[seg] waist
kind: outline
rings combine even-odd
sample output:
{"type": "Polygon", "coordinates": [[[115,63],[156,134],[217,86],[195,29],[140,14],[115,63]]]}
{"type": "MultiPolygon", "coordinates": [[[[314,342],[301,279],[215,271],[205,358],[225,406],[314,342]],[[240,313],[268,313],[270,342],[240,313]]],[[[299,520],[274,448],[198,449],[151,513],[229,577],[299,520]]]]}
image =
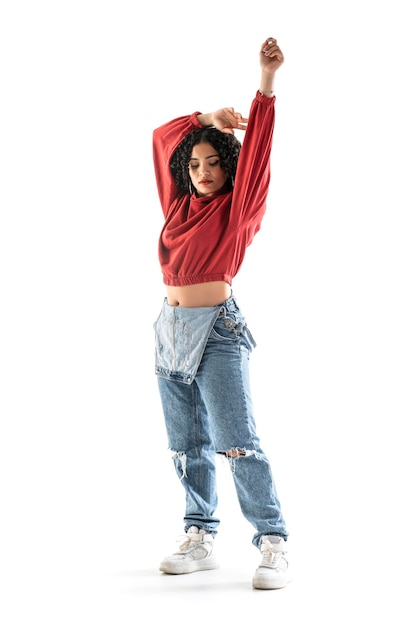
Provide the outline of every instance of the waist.
{"type": "Polygon", "coordinates": [[[189,308],[202,307],[210,307],[215,306],[229,299],[232,293],[230,285],[224,281],[212,281],[210,282],[200,283],[191,285],[179,286],[166,286],[167,294],[167,301],[170,306],[191,307],[189,308]]]}

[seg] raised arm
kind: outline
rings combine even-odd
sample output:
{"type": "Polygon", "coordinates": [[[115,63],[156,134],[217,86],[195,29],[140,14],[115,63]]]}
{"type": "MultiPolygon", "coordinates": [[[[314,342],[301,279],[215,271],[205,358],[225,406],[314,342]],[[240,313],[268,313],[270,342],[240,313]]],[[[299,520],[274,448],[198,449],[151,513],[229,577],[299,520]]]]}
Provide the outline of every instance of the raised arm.
{"type": "Polygon", "coordinates": [[[248,228],[249,241],[259,227],[265,210],[270,178],[270,162],[275,116],[274,80],[276,72],[285,60],[275,38],[268,38],[262,44],[259,51],[259,57],[261,68],[260,86],[253,100],[249,114],[247,128],[239,157],[235,181],[231,214],[231,221],[242,227],[248,228]]]}
{"type": "Polygon", "coordinates": [[[274,93],[274,84],[275,74],[284,61],[284,57],[282,52],[277,44],[277,40],[273,38],[267,38],[262,45],[259,54],[261,69],[261,77],[259,90],[265,97],[273,97],[274,93]]]}

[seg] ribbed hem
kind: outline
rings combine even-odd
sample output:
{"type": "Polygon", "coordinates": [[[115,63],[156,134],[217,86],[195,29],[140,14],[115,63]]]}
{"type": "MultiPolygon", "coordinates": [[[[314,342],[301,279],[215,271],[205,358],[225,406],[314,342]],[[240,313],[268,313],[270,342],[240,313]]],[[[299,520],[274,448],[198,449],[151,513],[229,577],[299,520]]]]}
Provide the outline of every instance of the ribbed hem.
{"type": "Polygon", "coordinates": [[[232,276],[228,274],[212,274],[210,275],[188,276],[187,277],[175,276],[169,276],[163,275],[163,281],[165,285],[170,286],[185,286],[218,281],[222,281],[226,282],[230,285],[232,285],[232,276]]]}

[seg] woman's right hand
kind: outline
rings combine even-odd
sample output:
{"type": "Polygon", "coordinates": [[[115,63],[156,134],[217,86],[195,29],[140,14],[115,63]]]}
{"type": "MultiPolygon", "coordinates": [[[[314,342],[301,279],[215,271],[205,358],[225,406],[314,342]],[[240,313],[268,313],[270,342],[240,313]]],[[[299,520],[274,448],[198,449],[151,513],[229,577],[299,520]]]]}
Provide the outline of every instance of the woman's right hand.
{"type": "Polygon", "coordinates": [[[234,129],[246,130],[247,126],[248,118],[244,118],[241,113],[235,111],[233,107],[225,107],[212,113],[212,125],[220,131],[225,133],[234,134],[234,129]]]}

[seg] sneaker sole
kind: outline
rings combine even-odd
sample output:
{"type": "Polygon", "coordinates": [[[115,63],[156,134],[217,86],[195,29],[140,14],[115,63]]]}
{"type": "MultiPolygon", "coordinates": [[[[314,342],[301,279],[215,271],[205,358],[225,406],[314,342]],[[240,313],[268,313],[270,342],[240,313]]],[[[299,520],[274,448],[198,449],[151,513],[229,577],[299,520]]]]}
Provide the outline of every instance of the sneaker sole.
{"type": "Polygon", "coordinates": [[[285,588],[287,585],[287,583],[283,584],[282,583],[279,587],[276,583],[276,585],[270,581],[271,582],[265,581],[253,581],[251,586],[255,589],[266,590],[275,590],[285,588]]]}
{"type": "Polygon", "coordinates": [[[292,580],[288,574],[286,579],[279,584],[272,579],[266,578],[268,577],[262,578],[258,578],[254,577],[252,581],[252,587],[255,589],[270,590],[281,589],[286,587],[292,580]]]}
{"type": "Polygon", "coordinates": [[[202,561],[197,561],[181,562],[175,563],[171,562],[161,563],[159,570],[167,574],[185,574],[208,570],[217,569],[220,567],[218,561],[213,558],[209,558],[202,561]]]}

